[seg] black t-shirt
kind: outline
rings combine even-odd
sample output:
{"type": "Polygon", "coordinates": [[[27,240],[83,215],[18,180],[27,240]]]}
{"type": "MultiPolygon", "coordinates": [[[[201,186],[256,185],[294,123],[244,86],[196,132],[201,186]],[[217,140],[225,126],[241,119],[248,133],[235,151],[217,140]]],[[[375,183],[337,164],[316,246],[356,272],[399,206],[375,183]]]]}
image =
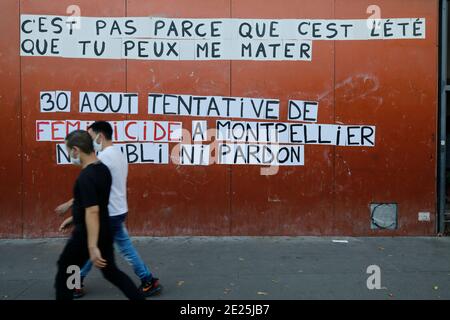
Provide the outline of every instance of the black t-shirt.
{"type": "Polygon", "coordinates": [[[99,161],[90,164],[81,171],[75,183],[73,192],[74,194],[74,200],[72,208],[73,222],[75,226],[75,232],[80,232],[83,236],[87,236],[86,222],[85,217],[86,208],[93,206],[99,206],[99,215],[100,223],[99,242],[105,241],[109,242],[111,237],[110,233],[109,220],[108,205],[112,179],[110,172],[106,165],[99,161]]]}

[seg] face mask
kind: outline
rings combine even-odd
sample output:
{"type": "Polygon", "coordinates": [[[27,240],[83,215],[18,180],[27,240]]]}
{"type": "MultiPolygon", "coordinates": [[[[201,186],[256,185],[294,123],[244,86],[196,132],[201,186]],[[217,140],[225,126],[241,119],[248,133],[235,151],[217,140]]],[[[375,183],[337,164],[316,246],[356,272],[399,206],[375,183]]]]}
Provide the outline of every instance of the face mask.
{"type": "Polygon", "coordinates": [[[80,165],[81,163],[79,156],[77,159],[74,155],[73,149],[71,153],[70,152],[71,163],[75,165],[80,165]]]}
{"type": "Polygon", "coordinates": [[[97,135],[95,139],[93,141],[93,146],[95,151],[98,152],[102,151],[103,147],[102,149],[102,144],[97,142],[97,139],[99,135],[97,135]]]}

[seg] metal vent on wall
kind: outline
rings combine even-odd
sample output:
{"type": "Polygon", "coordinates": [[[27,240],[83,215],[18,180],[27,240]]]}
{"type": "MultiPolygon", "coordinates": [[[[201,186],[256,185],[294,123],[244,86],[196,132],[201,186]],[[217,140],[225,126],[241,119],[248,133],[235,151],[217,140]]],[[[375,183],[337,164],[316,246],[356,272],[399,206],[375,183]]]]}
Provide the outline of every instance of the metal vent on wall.
{"type": "Polygon", "coordinates": [[[397,220],[397,204],[393,203],[372,203],[370,206],[371,228],[372,230],[388,229],[390,230],[397,229],[398,225],[397,220]]]}

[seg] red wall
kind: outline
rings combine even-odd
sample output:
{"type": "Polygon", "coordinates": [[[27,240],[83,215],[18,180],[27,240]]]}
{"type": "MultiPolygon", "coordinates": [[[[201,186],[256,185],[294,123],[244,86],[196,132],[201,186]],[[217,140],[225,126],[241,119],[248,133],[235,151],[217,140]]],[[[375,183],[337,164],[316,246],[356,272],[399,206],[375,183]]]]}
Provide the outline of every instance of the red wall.
{"type": "MultiPolygon", "coordinates": [[[[0,237],[30,237],[59,236],[57,229],[61,221],[52,210],[71,196],[71,188],[78,169],[73,166],[56,166],[54,142],[36,142],[34,121],[42,119],[93,119],[91,114],[40,114],[39,107],[39,91],[67,90],[72,92],[72,110],[78,110],[78,91],[138,92],[140,96],[138,117],[110,115],[106,119],[148,119],[146,95],[151,92],[228,96],[268,97],[281,99],[280,119],[286,119],[288,99],[319,100],[319,119],[320,123],[368,124],[377,126],[377,139],[375,148],[320,146],[305,147],[305,167],[282,167],[277,175],[260,176],[260,167],[213,165],[207,167],[167,165],[131,165],[128,188],[130,213],[129,228],[134,235],[166,236],[179,235],[430,235],[436,231],[436,153],[438,78],[438,0],[287,0],[273,1],[245,0],[154,0],[119,0],[101,1],[1,0],[0,5],[0,84],[1,127],[0,142],[3,147],[0,156],[0,237]],[[426,40],[356,41],[315,41],[312,62],[186,61],[140,61],[19,57],[19,13],[66,15],[66,8],[73,3],[80,6],[82,16],[157,16],[202,18],[365,19],[368,5],[380,5],[382,17],[402,18],[424,17],[428,20],[426,40]],[[394,202],[399,204],[399,229],[394,231],[371,231],[369,207],[371,202],[394,202]],[[431,211],[431,222],[417,222],[418,211],[431,211]]],[[[190,128],[190,118],[179,118],[183,125],[190,128]]],[[[207,121],[213,127],[215,118],[207,121]]],[[[158,121],[164,116],[153,116],[158,121]]]]}

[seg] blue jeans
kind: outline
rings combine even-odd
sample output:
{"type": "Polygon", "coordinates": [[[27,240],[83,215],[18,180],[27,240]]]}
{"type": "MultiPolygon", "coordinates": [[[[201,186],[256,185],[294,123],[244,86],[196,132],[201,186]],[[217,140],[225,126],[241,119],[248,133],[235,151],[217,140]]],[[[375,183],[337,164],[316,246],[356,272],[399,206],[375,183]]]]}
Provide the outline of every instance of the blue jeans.
{"type": "MultiPolygon", "coordinates": [[[[153,276],[133,246],[124,223],[127,215],[127,213],[121,215],[109,217],[110,221],[110,226],[112,230],[112,234],[114,238],[114,242],[119,251],[126,261],[133,267],[135,274],[139,277],[141,281],[149,281],[153,276]]],[[[89,259],[88,261],[81,270],[80,274],[82,279],[83,279],[87,276],[93,265],[89,259]]]]}

